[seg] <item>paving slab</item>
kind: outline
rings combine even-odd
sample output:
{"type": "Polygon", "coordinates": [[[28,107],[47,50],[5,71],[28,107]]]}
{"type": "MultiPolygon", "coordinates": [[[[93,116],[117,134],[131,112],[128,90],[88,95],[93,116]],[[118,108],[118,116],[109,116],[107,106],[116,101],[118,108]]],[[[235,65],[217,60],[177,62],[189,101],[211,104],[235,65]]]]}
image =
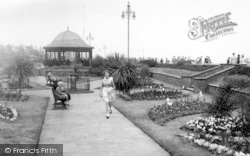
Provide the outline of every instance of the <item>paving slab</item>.
{"type": "MultiPolygon", "coordinates": [[[[52,105],[54,101],[51,90],[25,91],[25,94],[50,97],[50,98],[40,139],[40,144],[63,144],[63,155],[66,156],[129,156],[169,156],[169,154],[149,137],[114,108],[113,109],[113,114],[111,114],[110,119],[106,119],[105,115],[105,104],[99,96],[100,90],[94,89],[100,86],[101,82],[100,80],[91,82],[91,88],[94,92],[93,93],[77,94],[72,94],[72,98],[69,109],[65,110],[54,110],[52,105]]],[[[39,78],[40,81],[44,83],[45,79],[39,78]]]]}

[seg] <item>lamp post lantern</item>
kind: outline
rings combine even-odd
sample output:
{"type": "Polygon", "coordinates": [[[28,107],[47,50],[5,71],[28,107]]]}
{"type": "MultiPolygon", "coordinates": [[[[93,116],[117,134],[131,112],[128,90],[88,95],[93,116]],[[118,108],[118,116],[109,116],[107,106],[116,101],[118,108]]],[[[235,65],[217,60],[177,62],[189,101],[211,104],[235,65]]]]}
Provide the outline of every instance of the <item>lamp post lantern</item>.
{"type": "Polygon", "coordinates": [[[131,11],[130,5],[130,1],[129,3],[128,1],[127,10],[122,12],[122,16],[121,16],[123,20],[125,17],[125,15],[127,15],[128,23],[128,60],[129,58],[129,28],[130,16],[131,18],[131,15],[134,20],[136,16],[135,17],[135,12],[133,11],[131,11]]]}
{"type": "Polygon", "coordinates": [[[87,35],[87,40],[89,40],[89,44],[91,47],[91,41],[94,40],[94,39],[91,33],[89,33],[88,37],[87,35]]]}
{"type": "MultiPolygon", "coordinates": [[[[89,44],[91,47],[91,41],[94,40],[94,39],[91,33],[90,32],[86,39],[89,40],[89,44]]],[[[87,59],[87,52],[85,56],[87,59]]]]}

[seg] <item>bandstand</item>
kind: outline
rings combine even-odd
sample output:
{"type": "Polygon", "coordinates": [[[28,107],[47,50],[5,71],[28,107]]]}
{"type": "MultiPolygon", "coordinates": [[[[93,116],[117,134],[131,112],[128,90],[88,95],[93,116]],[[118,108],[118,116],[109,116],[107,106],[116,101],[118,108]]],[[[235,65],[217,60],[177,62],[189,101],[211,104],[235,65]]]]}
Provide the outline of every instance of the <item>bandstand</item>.
{"type": "Polygon", "coordinates": [[[81,37],[77,34],[71,31],[70,32],[68,27],[67,26],[67,31],[62,32],[56,36],[54,40],[48,45],[44,47],[45,51],[45,60],[54,59],[56,59],[63,62],[68,60],[71,61],[75,61],[79,62],[83,60],[83,59],[92,60],[92,49],[95,48],[85,43],[81,37]]]}

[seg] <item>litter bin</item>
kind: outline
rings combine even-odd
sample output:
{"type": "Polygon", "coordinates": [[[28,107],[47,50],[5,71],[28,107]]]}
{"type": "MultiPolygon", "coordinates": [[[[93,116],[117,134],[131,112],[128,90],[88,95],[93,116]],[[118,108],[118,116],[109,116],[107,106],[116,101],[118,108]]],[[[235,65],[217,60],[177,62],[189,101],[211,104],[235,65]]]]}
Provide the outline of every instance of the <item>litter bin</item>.
{"type": "Polygon", "coordinates": [[[83,79],[84,81],[83,82],[82,89],[85,91],[89,91],[90,89],[90,80],[88,77],[83,79]]]}
{"type": "Polygon", "coordinates": [[[77,75],[75,74],[71,74],[73,75],[69,75],[67,78],[68,83],[67,81],[68,85],[69,92],[70,91],[76,91],[77,89],[77,84],[76,86],[77,82],[77,75]]]}

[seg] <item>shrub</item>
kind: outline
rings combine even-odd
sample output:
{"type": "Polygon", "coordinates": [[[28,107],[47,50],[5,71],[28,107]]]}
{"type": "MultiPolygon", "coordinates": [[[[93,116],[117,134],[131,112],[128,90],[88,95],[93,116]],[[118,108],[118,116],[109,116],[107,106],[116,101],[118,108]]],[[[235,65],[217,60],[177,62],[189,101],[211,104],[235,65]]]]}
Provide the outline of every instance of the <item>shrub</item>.
{"type": "Polygon", "coordinates": [[[186,63],[185,59],[183,62],[183,60],[179,60],[181,61],[178,61],[176,65],[179,66],[184,66],[186,63]]]}
{"type": "Polygon", "coordinates": [[[95,57],[91,62],[90,66],[93,68],[97,68],[103,66],[104,66],[104,58],[98,55],[96,56],[95,57]]]}
{"type": "Polygon", "coordinates": [[[230,84],[225,84],[224,87],[223,85],[219,91],[219,92],[215,98],[215,99],[214,103],[208,106],[207,114],[214,115],[214,116],[219,117],[230,116],[231,112],[234,108],[235,104],[234,102],[235,102],[232,97],[233,97],[233,92],[232,88],[230,84]]]}
{"type": "Polygon", "coordinates": [[[124,93],[130,92],[129,91],[134,85],[136,85],[137,80],[137,76],[135,64],[134,66],[131,62],[132,61],[127,61],[122,65],[113,73],[114,81],[116,88],[124,93]]]}
{"type": "Polygon", "coordinates": [[[147,58],[149,59],[144,59],[140,61],[140,63],[148,65],[150,67],[155,67],[157,64],[157,60],[156,60],[152,58],[147,58]]]}
{"type": "Polygon", "coordinates": [[[235,74],[244,75],[248,75],[246,76],[250,77],[250,67],[246,67],[238,66],[236,68],[231,71],[230,71],[229,75],[237,75],[235,74]]]}
{"type": "Polygon", "coordinates": [[[92,74],[98,76],[102,76],[103,74],[104,68],[105,70],[104,65],[104,58],[98,55],[91,61],[90,66],[91,66],[90,70],[90,74],[92,74]]]}
{"type": "Polygon", "coordinates": [[[142,65],[140,73],[141,78],[143,78],[143,79],[147,77],[150,77],[151,75],[151,73],[148,66],[146,65],[142,65]]]}
{"type": "Polygon", "coordinates": [[[89,73],[90,71],[90,74],[97,76],[103,76],[104,68],[105,67],[99,67],[97,68],[90,68],[89,73]]]}
{"type": "Polygon", "coordinates": [[[249,131],[250,129],[250,97],[246,97],[246,99],[244,100],[243,109],[242,107],[243,116],[245,117],[248,127],[249,125],[249,131]]]}
{"type": "Polygon", "coordinates": [[[246,88],[250,86],[250,78],[246,75],[230,75],[232,76],[227,76],[222,79],[226,82],[226,83],[231,84],[232,87],[235,88],[241,88],[239,89],[244,88],[246,88]]]}
{"type": "Polygon", "coordinates": [[[87,59],[82,59],[81,61],[83,66],[89,66],[90,65],[90,61],[87,59]]]}
{"type": "Polygon", "coordinates": [[[123,54],[120,54],[116,52],[117,53],[115,53],[108,55],[105,61],[105,67],[108,69],[112,70],[117,69],[125,62],[125,58],[123,54]]]}
{"type": "Polygon", "coordinates": [[[70,66],[71,64],[70,60],[68,58],[66,61],[66,65],[70,66]]]}

